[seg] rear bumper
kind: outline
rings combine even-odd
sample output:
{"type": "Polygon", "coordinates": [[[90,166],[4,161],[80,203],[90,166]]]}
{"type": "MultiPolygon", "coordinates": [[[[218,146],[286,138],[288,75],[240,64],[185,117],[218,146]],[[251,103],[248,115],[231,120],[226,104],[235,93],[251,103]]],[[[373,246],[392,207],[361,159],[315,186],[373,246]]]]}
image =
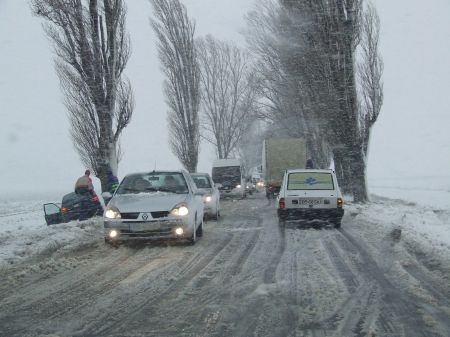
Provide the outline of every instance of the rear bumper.
{"type": "Polygon", "coordinates": [[[322,208],[324,209],[316,208],[312,209],[308,208],[298,208],[296,209],[277,209],[277,212],[279,219],[286,220],[313,220],[317,219],[322,220],[333,220],[342,218],[344,214],[344,208],[332,208],[328,209],[322,208]]]}
{"type": "Polygon", "coordinates": [[[243,197],[245,194],[245,190],[241,189],[234,189],[232,190],[220,190],[219,189],[221,198],[225,198],[230,197],[230,198],[237,197],[243,197]]]}

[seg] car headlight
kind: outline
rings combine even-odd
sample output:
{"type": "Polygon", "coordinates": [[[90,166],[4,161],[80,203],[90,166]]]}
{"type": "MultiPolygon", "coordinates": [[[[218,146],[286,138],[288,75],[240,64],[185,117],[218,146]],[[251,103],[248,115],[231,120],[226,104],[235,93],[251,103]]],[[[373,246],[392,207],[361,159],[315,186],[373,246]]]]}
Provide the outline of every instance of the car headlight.
{"type": "Polygon", "coordinates": [[[206,200],[204,201],[208,203],[211,202],[212,198],[211,196],[210,196],[206,196],[204,200],[206,200]]]}
{"type": "Polygon", "coordinates": [[[237,188],[241,188],[242,187],[239,183],[236,187],[237,188]]]}
{"type": "Polygon", "coordinates": [[[106,209],[104,214],[105,218],[112,219],[120,219],[121,217],[120,211],[115,207],[113,206],[111,207],[109,207],[106,209]]]}
{"type": "Polygon", "coordinates": [[[189,210],[187,206],[183,204],[182,205],[178,205],[173,208],[170,213],[171,215],[178,216],[185,216],[189,214],[189,210]]]}

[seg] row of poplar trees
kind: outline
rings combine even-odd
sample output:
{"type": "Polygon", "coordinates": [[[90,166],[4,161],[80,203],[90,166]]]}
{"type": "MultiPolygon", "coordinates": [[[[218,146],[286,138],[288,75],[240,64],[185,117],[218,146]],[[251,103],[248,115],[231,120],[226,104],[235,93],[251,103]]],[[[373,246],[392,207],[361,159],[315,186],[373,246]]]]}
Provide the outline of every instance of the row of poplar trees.
{"type": "MultiPolygon", "coordinates": [[[[195,38],[195,22],[189,18],[185,6],[178,0],[149,0],[153,8],[151,24],[157,36],[161,68],[165,75],[164,90],[168,111],[167,117],[172,151],[188,171],[196,172],[200,142],[202,138],[214,145],[218,158],[226,158],[237,153],[255,119],[262,119],[272,127],[290,136],[303,137],[307,140],[308,151],[319,167],[328,167],[333,160],[343,191],[352,194],[356,201],[367,201],[367,191],[365,171],[371,129],[379,114],[382,102],[382,60],[378,53],[379,20],[374,7],[359,0],[261,0],[247,17],[250,52],[243,51],[233,44],[210,37],[195,38]]],[[[126,9],[123,0],[31,0],[33,13],[44,18],[46,32],[53,42],[57,57],[55,63],[65,97],[73,142],[83,163],[92,169],[102,182],[102,190],[106,190],[106,173],[110,168],[116,174],[121,154],[119,141],[121,133],[131,120],[134,104],[131,85],[123,74],[130,54],[130,43],[125,27],[126,9]]]]}

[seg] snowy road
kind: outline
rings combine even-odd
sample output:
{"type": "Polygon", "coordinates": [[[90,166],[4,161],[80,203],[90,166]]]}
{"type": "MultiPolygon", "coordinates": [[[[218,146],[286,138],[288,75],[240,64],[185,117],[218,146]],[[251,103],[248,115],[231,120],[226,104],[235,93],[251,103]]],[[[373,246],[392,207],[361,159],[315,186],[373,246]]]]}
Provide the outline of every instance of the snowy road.
{"type": "Polygon", "coordinates": [[[346,211],[342,230],[288,224],[284,229],[278,226],[274,206],[268,206],[262,195],[258,194],[242,201],[223,201],[220,222],[211,221],[205,224],[204,235],[195,246],[157,244],[119,247],[115,249],[103,244],[101,226],[96,224],[84,237],[85,242],[69,249],[52,249],[0,271],[0,336],[287,336],[387,336],[450,336],[450,267],[448,261],[427,251],[375,223],[363,223],[354,207],[346,211]]]}

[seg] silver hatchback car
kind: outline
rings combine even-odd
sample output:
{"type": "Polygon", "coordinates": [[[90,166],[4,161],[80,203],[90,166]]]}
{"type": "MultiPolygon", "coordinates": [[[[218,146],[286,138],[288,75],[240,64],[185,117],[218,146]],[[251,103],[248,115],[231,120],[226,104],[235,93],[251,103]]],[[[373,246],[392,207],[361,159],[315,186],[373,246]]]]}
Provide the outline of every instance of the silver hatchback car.
{"type": "Polygon", "coordinates": [[[190,175],[184,171],[152,171],[154,172],[129,174],[123,179],[114,195],[105,209],[104,216],[104,227],[105,241],[112,244],[117,244],[124,241],[133,240],[172,239],[186,240],[195,244],[196,238],[203,235],[203,221],[204,213],[203,194],[196,187],[190,175]]]}
{"type": "Polygon", "coordinates": [[[215,220],[218,220],[220,215],[220,194],[219,190],[213,181],[208,173],[191,173],[191,177],[192,177],[197,188],[203,194],[203,198],[205,209],[205,215],[215,220]]]}

